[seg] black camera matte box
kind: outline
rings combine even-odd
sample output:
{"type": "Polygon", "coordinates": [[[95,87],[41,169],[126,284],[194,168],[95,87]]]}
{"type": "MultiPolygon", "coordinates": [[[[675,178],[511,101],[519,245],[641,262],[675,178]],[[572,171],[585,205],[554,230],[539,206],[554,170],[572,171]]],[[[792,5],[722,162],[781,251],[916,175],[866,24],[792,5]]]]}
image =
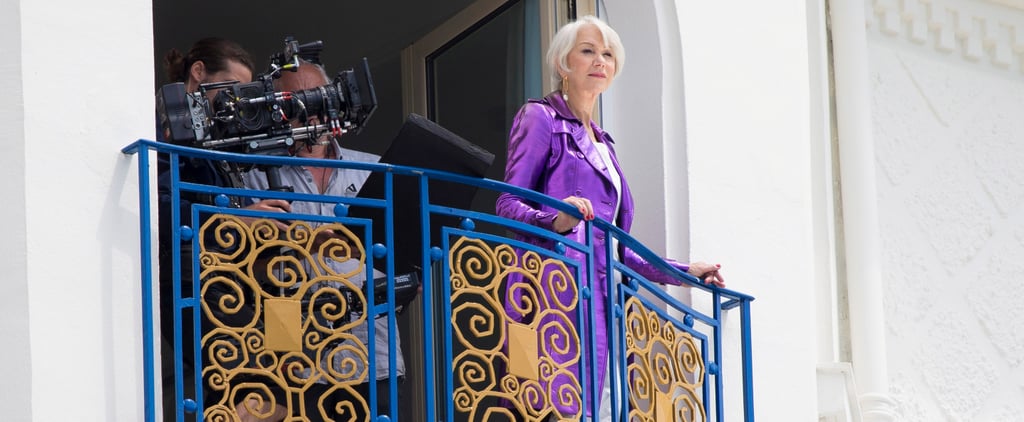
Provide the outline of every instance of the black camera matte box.
{"type": "MultiPolygon", "coordinates": [[[[389,148],[381,158],[382,163],[422,168],[447,172],[472,177],[482,177],[493,162],[494,155],[420,115],[410,114],[389,148]]],[[[420,270],[422,245],[421,234],[419,182],[416,177],[395,175],[393,182],[394,205],[395,267],[398,274],[420,270]]],[[[463,209],[469,209],[478,187],[458,183],[432,179],[428,184],[430,202],[434,205],[463,209]]],[[[369,218],[373,220],[373,238],[375,243],[383,243],[385,238],[383,210],[364,207],[353,207],[350,213],[353,217],[369,218]]],[[[366,181],[358,194],[362,198],[383,198],[385,187],[384,173],[374,172],[366,181]]],[[[431,232],[431,246],[440,246],[440,228],[444,226],[454,226],[458,224],[458,218],[435,215],[430,218],[431,232]]],[[[383,272],[384,266],[382,260],[375,260],[375,267],[383,272]]]]}

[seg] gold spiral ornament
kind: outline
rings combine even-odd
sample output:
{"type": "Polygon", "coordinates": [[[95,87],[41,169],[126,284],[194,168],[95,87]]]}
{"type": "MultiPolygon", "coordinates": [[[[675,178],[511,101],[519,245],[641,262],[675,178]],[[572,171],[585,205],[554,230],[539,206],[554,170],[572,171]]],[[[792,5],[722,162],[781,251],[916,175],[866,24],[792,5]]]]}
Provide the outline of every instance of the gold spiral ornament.
{"type": "Polygon", "coordinates": [[[579,350],[580,341],[573,324],[565,313],[548,311],[541,314],[542,318],[547,316],[548,321],[539,329],[541,338],[546,340],[541,343],[543,353],[554,358],[560,358],[559,361],[569,365],[575,364],[578,360],[580,355],[579,350]]]}
{"type": "Polygon", "coordinates": [[[215,214],[204,222],[200,230],[199,242],[201,251],[207,251],[216,255],[219,261],[227,264],[240,263],[240,259],[252,245],[250,241],[253,237],[252,228],[236,216],[225,214],[215,214]],[[213,244],[207,245],[207,239],[213,240],[213,244]]]}
{"type": "MultiPolygon", "coordinates": [[[[519,283],[510,284],[507,290],[507,300],[512,310],[520,315],[527,315],[532,313],[541,306],[538,283],[524,282],[517,282],[519,283]]],[[[521,273],[513,272],[514,275],[522,275],[521,273]]],[[[529,280],[528,276],[522,278],[529,280]]]]}
{"type": "Polygon", "coordinates": [[[627,368],[627,387],[629,395],[629,417],[631,421],[653,422],[667,420],[693,422],[704,421],[706,417],[701,399],[705,369],[699,353],[700,347],[691,334],[659,316],[655,310],[646,308],[641,300],[635,297],[626,299],[624,317],[627,329],[626,357],[629,364],[627,368]]]}
{"type": "Polygon", "coordinates": [[[520,389],[520,385],[519,378],[511,375],[507,375],[502,378],[501,384],[501,388],[500,392],[509,394],[509,395],[513,396],[517,395],[520,389]]]}
{"type": "Polygon", "coordinates": [[[505,420],[522,420],[528,422],[544,422],[549,416],[561,414],[557,407],[577,409],[568,412],[580,416],[582,392],[578,378],[580,355],[580,339],[573,321],[578,304],[578,287],[572,271],[562,260],[542,257],[536,252],[518,250],[507,244],[461,236],[453,239],[448,253],[452,346],[455,350],[453,366],[453,391],[457,392],[456,418],[476,421],[505,420]]]}
{"type": "Polygon", "coordinates": [[[272,220],[258,220],[251,225],[251,234],[254,241],[260,244],[263,244],[268,242],[275,241],[280,237],[280,232],[276,223],[272,220]]]}
{"type": "MultiPolygon", "coordinates": [[[[234,421],[240,405],[254,415],[269,416],[275,410],[285,406],[290,414],[304,415],[307,409],[291,407],[296,403],[319,403],[316,412],[327,415],[331,409],[343,412],[343,419],[369,414],[367,400],[350,387],[368,380],[368,346],[352,330],[368,322],[366,313],[353,314],[352,309],[366,309],[366,298],[360,286],[351,280],[365,271],[365,249],[359,237],[343,224],[242,218],[227,214],[216,214],[209,217],[196,235],[200,247],[194,252],[199,258],[200,309],[203,331],[201,335],[203,387],[211,392],[204,410],[204,421],[234,421]],[[335,404],[327,397],[339,389],[351,393],[353,400],[335,404]],[[315,398],[309,386],[315,383],[327,383],[335,386],[315,398]]],[[[191,326],[192,321],[183,321],[184,325],[191,326]]]]}
{"type": "Polygon", "coordinates": [[[463,413],[471,412],[474,408],[474,406],[477,402],[477,397],[475,397],[474,391],[468,388],[461,388],[454,391],[452,399],[456,411],[463,413]]]}
{"type": "Polygon", "coordinates": [[[506,244],[499,244],[494,249],[494,258],[500,268],[518,267],[519,256],[511,246],[506,244]]]}
{"type": "Polygon", "coordinates": [[[209,422],[233,422],[237,421],[237,412],[222,405],[215,405],[204,410],[204,419],[209,422]]]}
{"type": "Polygon", "coordinates": [[[459,263],[459,269],[453,269],[452,273],[457,274],[466,283],[465,287],[477,287],[485,289],[493,282],[495,274],[500,264],[494,251],[483,240],[464,238],[465,242],[460,242],[458,250],[453,249],[454,257],[453,262],[459,263]]]}
{"type": "MultiPolygon", "coordinates": [[[[302,260],[298,257],[291,254],[275,254],[268,259],[262,267],[258,277],[253,277],[265,279],[267,284],[280,289],[289,289],[307,282],[306,277],[307,275],[303,268],[302,260]]],[[[261,254],[278,249],[277,247],[257,249],[256,253],[261,254]]],[[[254,263],[259,266],[259,261],[254,263]]],[[[268,294],[272,292],[263,292],[268,294]]]]}
{"type": "Polygon", "coordinates": [[[246,354],[241,350],[242,338],[240,335],[224,331],[219,331],[210,335],[208,334],[203,343],[209,346],[205,349],[208,354],[207,360],[221,367],[226,366],[230,362],[241,361],[246,354]]]}

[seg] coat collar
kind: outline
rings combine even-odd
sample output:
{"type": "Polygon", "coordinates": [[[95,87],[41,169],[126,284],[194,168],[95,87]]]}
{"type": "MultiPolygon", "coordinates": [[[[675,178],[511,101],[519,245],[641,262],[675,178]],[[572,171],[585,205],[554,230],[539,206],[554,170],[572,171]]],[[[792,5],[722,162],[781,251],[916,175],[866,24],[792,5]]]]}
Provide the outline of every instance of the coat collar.
{"type": "MultiPolygon", "coordinates": [[[[612,186],[612,181],[610,172],[595,145],[590,140],[580,120],[572,113],[567,104],[563,99],[559,91],[555,91],[540,101],[548,105],[555,113],[558,118],[569,123],[570,138],[587,162],[612,186]]],[[[609,135],[593,122],[590,123],[596,137],[600,139],[611,149],[613,141],[609,135]]],[[[611,158],[617,172],[621,175],[622,173],[615,158],[615,154],[611,153],[611,158]]]]}
{"type": "MultiPolygon", "coordinates": [[[[572,112],[569,108],[567,103],[562,97],[560,91],[553,91],[541,100],[552,108],[560,119],[578,123],[582,130],[582,122],[572,112]]],[[[591,120],[590,124],[596,136],[604,141],[614,143],[614,140],[605,131],[591,120]]]]}

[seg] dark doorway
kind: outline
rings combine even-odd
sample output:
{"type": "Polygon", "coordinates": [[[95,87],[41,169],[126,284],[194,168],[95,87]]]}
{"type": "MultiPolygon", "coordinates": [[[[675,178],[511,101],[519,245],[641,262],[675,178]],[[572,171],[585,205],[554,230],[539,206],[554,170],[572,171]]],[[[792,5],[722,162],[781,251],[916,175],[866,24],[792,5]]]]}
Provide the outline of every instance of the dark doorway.
{"type": "MultiPolygon", "coordinates": [[[[239,42],[254,58],[257,73],[265,72],[271,55],[283,51],[285,36],[293,36],[300,42],[325,41],[321,58],[329,75],[354,67],[364,56],[368,59],[379,104],[378,109],[360,134],[350,134],[342,137],[342,146],[381,155],[386,151],[405,120],[404,102],[409,94],[403,91],[403,50],[433,31],[478,0],[324,1],[285,3],[263,0],[237,1],[153,0],[156,88],[169,82],[164,72],[163,57],[172,47],[184,52],[198,39],[210,36],[224,37],[239,42]]],[[[446,128],[495,155],[494,164],[485,176],[501,180],[505,165],[506,139],[514,114],[526,97],[540,95],[539,68],[541,60],[538,47],[525,47],[523,38],[535,43],[539,35],[523,24],[524,17],[536,12],[536,0],[529,7],[530,0],[510,0],[475,25],[424,59],[430,69],[427,84],[432,86],[430,110],[423,113],[446,128]]],[[[417,371],[412,366],[420,352],[408,336],[417,329],[408,320],[422,314],[415,310],[400,317],[399,323],[408,371],[417,371]]],[[[407,379],[402,391],[403,401],[399,406],[401,420],[418,420],[422,409],[413,404],[411,389],[422,389],[422,380],[407,379]]],[[[495,193],[480,191],[473,202],[473,210],[493,214],[495,193]]]]}
{"type": "Polygon", "coordinates": [[[153,0],[155,67],[158,71],[156,81],[158,87],[168,82],[163,70],[163,56],[171,47],[185,52],[195,40],[208,36],[216,36],[232,39],[242,44],[253,56],[258,72],[265,70],[271,54],[283,51],[285,36],[292,36],[301,42],[323,40],[325,45],[322,58],[326,71],[332,75],[340,70],[354,67],[363,56],[368,58],[380,106],[363,132],[345,139],[344,147],[380,154],[386,150],[404,120],[402,105],[401,51],[475,0],[391,1],[316,1],[297,3],[287,3],[265,0],[237,1],[153,0]]]}

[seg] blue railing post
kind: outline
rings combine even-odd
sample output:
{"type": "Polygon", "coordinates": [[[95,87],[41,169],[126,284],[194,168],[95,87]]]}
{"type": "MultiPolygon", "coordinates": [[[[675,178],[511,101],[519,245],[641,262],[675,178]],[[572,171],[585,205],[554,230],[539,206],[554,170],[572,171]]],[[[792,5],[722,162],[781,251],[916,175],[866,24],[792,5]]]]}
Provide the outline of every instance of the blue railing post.
{"type": "MultiPolygon", "coordinates": [[[[433,310],[434,296],[433,288],[436,283],[433,279],[434,272],[429,270],[433,267],[432,262],[429,226],[429,213],[424,211],[420,215],[420,225],[421,229],[420,238],[422,249],[422,265],[424,277],[423,285],[423,304],[422,308],[425,340],[423,347],[424,359],[424,385],[426,401],[426,421],[437,421],[435,405],[436,401],[436,384],[437,377],[435,367],[436,363],[434,355],[435,345],[433,318],[434,314],[433,310]]],[[[428,190],[428,181],[426,177],[418,176],[420,196],[420,209],[426,211],[429,207],[429,199],[425,194],[428,190]]]]}
{"type": "Polygon", "coordinates": [[[751,333],[750,300],[742,300],[740,312],[741,320],[741,345],[742,349],[744,412],[745,421],[754,422],[753,368],[752,361],[752,342],[751,333]]]}
{"type": "MultiPolygon", "coordinates": [[[[715,380],[715,386],[716,421],[723,421],[724,405],[722,398],[723,397],[722,366],[722,346],[721,344],[722,330],[720,323],[713,327],[714,332],[713,336],[714,356],[714,363],[718,368],[713,375],[715,380]]],[[[721,294],[716,291],[712,291],[712,303],[714,304],[713,313],[713,317],[715,321],[722,322],[721,294]]]]}
{"type": "Polygon", "coordinates": [[[141,278],[142,304],[143,355],[144,392],[145,398],[144,409],[146,421],[153,422],[157,421],[156,406],[155,352],[154,339],[155,329],[153,315],[153,275],[151,246],[152,238],[151,234],[152,220],[148,201],[150,197],[149,164],[149,148],[142,148],[138,153],[139,159],[138,178],[140,193],[139,197],[140,205],[141,278]]]}

